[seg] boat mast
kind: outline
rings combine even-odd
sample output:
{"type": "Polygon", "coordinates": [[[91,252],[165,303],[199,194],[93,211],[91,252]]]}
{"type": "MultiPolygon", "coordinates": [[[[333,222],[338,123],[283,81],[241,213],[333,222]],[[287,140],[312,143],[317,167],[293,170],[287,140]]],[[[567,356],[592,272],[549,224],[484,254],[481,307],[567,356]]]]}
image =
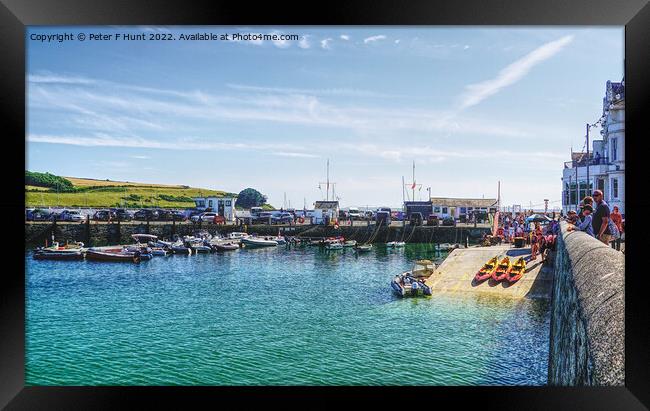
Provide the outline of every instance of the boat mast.
{"type": "Polygon", "coordinates": [[[329,159],[327,159],[327,180],[326,185],[327,183],[326,189],[327,187],[326,194],[326,201],[329,201],[329,159]]]}
{"type": "Polygon", "coordinates": [[[415,201],[415,197],[414,193],[416,184],[415,181],[415,163],[413,160],[413,180],[412,191],[412,195],[413,201],[415,201]]]}
{"type": "Polygon", "coordinates": [[[402,176],[402,187],[403,191],[402,195],[403,199],[403,203],[402,208],[404,212],[405,202],[405,187],[404,176],[402,176]]]}

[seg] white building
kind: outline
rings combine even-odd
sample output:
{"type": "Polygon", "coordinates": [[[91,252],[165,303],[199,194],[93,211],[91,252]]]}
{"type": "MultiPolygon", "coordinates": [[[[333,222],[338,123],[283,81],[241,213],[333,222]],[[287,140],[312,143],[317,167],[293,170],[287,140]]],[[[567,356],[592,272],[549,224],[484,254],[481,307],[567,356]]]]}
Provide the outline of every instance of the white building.
{"type": "Polygon", "coordinates": [[[215,212],[219,215],[225,217],[226,221],[235,221],[235,206],[236,196],[224,196],[220,197],[214,196],[208,197],[199,197],[193,198],[197,210],[215,212]]]}
{"type": "Polygon", "coordinates": [[[624,146],[625,134],[625,92],[624,81],[617,83],[606,81],[606,94],[603,100],[603,114],[601,119],[602,131],[602,140],[593,140],[588,157],[586,152],[571,153],[571,161],[564,163],[562,182],[563,184],[562,209],[565,214],[570,210],[576,210],[579,203],[586,196],[592,194],[595,189],[603,191],[605,201],[610,205],[610,209],[617,205],[621,214],[625,214],[625,180],[624,176],[625,168],[624,146]],[[587,166],[590,180],[587,183],[587,166]]]}
{"type": "Polygon", "coordinates": [[[316,201],[314,204],[314,210],[312,220],[312,224],[324,224],[327,222],[331,223],[338,221],[339,211],[339,201],[316,201]]]}
{"type": "Polygon", "coordinates": [[[483,199],[461,198],[444,198],[432,197],[431,201],[433,208],[433,214],[437,215],[439,218],[452,217],[456,219],[467,218],[473,214],[471,213],[484,214],[492,213],[496,212],[497,206],[497,199],[483,199]]]}

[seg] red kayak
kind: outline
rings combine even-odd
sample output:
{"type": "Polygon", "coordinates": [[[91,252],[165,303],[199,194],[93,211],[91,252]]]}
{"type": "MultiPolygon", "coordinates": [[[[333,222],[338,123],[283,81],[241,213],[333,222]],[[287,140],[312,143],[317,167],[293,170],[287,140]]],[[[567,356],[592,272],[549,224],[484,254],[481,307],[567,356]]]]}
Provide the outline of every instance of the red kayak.
{"type": "Polygon", "coordinates": [[[492,279],[498,282],[503,280],[507,277],[508,273],[508,271],[511,267],[511,263],[510,262],[509,257],[506,256],[498,265],[496,269],[493,273],[492,275],[492,279]]]}
{"type": "Polygon", "coordinates": [[[491,259],[476,273],[475,278],[475,282],[480,282],[490,278],[494,270],[496,269],[498,261],[498,257],[496,256],[491,259]]]}
{"type": "Polygon", "coordinates": [[[526,270],[526,263],[523,257],[520,257],[511,267],[508,271],[506,279],[511,284],[517,281],[522,277],[526,270]]]}

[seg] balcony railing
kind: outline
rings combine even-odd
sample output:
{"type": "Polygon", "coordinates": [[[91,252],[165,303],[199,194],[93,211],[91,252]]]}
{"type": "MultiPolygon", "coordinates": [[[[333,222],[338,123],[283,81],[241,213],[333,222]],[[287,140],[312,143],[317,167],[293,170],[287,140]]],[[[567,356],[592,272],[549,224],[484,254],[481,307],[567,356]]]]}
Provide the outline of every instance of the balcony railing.
{"type": "Polygon", "coordinates": [[[598,165],[611,165],[612,163],[610,162],[608,157],[601,157],[599,158],[593,158],[588,161],[586,159],[579,161],[572,161],[564,162],[564,168],[571,168],[582,167],[598,165]]]}

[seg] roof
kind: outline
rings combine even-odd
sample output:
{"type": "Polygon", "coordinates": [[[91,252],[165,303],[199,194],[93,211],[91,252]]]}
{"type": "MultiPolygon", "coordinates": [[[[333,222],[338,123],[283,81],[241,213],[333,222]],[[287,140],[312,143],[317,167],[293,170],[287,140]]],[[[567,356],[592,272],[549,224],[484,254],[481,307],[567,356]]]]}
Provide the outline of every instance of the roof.
{"type": "Polygon", "coordinates": [[[200,200],[214,198],[220,199],[227,198],[236,198],[239,196],[235,194],[231,195],[223,194],[225,195],[215,195],[199,197],[192,197],[193,201],[200,200]]]}
{"type": "Polygon", "coordinates": [[[316,209],[331,209],[338,208],[339,206],[339,202],[337,201],[315,201],[314,205],[316,209]]]}
{"type": "Polygon", "coordinates": [[[433,206],[454,207],[454,206],[473,207],[488,207],[495,206],[498,200],[494,198],[483,199],[461,198],[444,198],[432,197],[431,202],[433,206]]]}

